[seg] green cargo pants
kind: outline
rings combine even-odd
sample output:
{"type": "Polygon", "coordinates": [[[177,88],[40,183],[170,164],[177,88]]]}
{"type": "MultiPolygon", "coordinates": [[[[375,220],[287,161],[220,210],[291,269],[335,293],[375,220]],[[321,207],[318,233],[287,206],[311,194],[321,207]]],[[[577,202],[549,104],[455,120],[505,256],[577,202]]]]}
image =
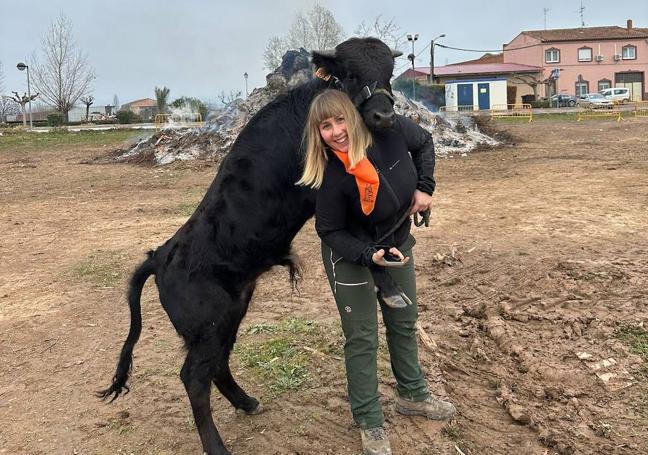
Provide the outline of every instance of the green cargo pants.
{"type": "MultiPolygon", "coordinates": [[[[330,285],[340,314],[345,341],[344,348],[349,400],[354,420],[362,429],[383,426],[384,416],[379,402],[377,368],[378,333],[377,312],[377,298],[373,281],[368,268],[346,262],[322,242],[322,257],[330,285]]],[[[392,371],[397,381],[397,390],[400,396],[417,401],[423,401],[429,394],[418,360],[416,322],[417,318],[416,287],[414,267],[414,260],[410,246],[400,251],[411,259],[405,267],[389,269],[389,273],[405,292],[414,304],[404,308],[393,309],[381,304],[380,306],[386,329],[386,336],[391,362],[392,371]]]]}

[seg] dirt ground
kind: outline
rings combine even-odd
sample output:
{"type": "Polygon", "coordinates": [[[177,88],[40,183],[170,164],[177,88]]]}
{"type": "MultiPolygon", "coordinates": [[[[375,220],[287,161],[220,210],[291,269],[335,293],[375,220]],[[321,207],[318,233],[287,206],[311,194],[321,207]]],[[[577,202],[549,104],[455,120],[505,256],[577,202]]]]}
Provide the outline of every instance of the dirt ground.
{"type": "MultiPolygon", "coordinates": [[[[648,454],[648,344],[644,327],[648,322],[648,119],[576,122],[556,120],[500,123],[496,127],[517,138],[513,144],[438,162],[438,182],[432,226],[415,230],[421,326],[432,342],[420,346],[420,355],[432,392],[457,404],[458,416],[448,423],[395,415],[390,406],[393,383],[386,354],[381,350],[381,390],[394,454],[648,454]]],[[[0,454],[196,454],[201,452],[188,401],[178,375],[183,357],[182,345],[159,304],[152,280],[146,285],[142,306],[144,329],[136,351],[131,393],[108,406],[94,398],[94,391],[108,386],[130,321],[124,296],[126,279],[147,250],[164,242],[187,219],[217,170],[206,163],[165,167],[84,164],[110,147],[77,143],[48,148],[24,147],[0,151],[0,454]]],[[[277,267],[261,279],[233,356],[233,370],[241,383],[264,403],[267,412],[255,417],[239,416],[216,391],[212,396],[214,418],[230,450],[236,454],[360,454],[360,438],[348,411],[337,315],[319,258],[319,243],[310,222],[297,237],[294,247],[306,266],[299,293],[291,292],[286,271],[277,267]],[[294,319],[318,330],[285,339],[307,360],[305,381],[291,390],[274,388],[245,363],[246,347],[255,346],[285,321],[294,319]]]]}

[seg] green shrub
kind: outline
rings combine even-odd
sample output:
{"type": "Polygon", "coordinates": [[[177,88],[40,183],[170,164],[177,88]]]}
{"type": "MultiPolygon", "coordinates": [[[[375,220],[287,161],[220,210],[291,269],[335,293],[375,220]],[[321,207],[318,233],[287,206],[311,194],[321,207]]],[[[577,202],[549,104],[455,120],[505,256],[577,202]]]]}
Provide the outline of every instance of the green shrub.
{"type": "Polygon", "coordinates": [[[200,113],[203,121],[207,119],[206,118],[208,113],[208,108],[203,102],[196,98],[188,97],[184,96],[174,100],[170,105],[171,107],[176,108],[182,108],[187,109],[195,113],[200,113]]]}
{"type": "Polygon", "coordinates": [[[542,99],[544,100],[535,100],[530,102],[531,106],[534,108],[547,108],[551,107],[550,105],[550,101],[546,99],[542,99]]]}
{"type": "Polygon", "coordinates": [[[65,118],[63,114],[59,112],[53,112],[47,115],[47,125],[53,127],[63,126],[65,118]]]}
{"type": "Polygon", "coordinates": [[[140,118],[133,112],[129,110],[119,110],[116,115],[117,117],[118,123],[123,124],[128,124],[138,122],[140,121],[140,118]]]}

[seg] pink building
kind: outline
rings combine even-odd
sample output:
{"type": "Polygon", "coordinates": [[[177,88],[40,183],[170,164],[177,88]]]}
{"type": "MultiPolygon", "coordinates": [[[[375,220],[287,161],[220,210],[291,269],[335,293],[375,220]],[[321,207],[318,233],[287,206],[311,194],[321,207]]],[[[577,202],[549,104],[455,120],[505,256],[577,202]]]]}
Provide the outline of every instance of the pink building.
{"type": "Polygon", "coordinates": [[[550,96],[555,93],[562,93],[579,95],[598,91],[611,87],[628,87],[633,101],[648,100],[648,89],[646,85],[646,75],[648,71],[648,28],[633,28],[632,20],[628,20],[626,27],[611,26],[603,27],[590,27],[533,31],[523,31],[510,42],[504,45],[504,62],[538,67],[542,67],[542,79],[549,81],[539,86],[539,96],[550,96]]]}

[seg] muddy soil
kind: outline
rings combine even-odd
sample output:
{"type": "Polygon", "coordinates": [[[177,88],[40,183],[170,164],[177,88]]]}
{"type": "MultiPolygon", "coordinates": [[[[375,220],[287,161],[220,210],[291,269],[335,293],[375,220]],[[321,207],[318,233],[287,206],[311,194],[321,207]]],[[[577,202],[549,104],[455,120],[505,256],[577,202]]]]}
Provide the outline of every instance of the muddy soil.
{"type": "MultiPolygon", "coordinates": [[[[496,125],[517,143],[438,162],[438,182],[432,226],[415,231],[421,326],[432,342],[421,343],[420,355],[432,392],[456,403],[459,413],[450,423],[398,416],[390,409],[393,382],[385,355],[381,356],[381,388],[394,454],[648,454],[648,394],[646,361],[619,335],[648,324],[648,118],[620,122],[594,121],[578,124],[567,121],[508,122],[496,125]]],[[[130,393],[109,406],[98,401],[92,393],[108,385],[130,320],[124,297],[127,274],[143,259],[145,251],[165,241],[187,218],[217,171],[213,166],[197,163],[158,168],[128,164],[86,165],[106,149],[79,146],[0,152],[0,452],[4,454],[201,454],[189,404],[178,376],[183,357],[182,345],[157,300],[154,284],[148,282],[142,299],[143,333],[137,348],[130,393]]],[[[238,416],[218,393],[213,393],[213,415],[228,446],[234,454],[359,454],[362,449],[346,403],[343,363],[338,354],[294,341],[309,358],[309,376],[301,389],[274,391],[234,355],[233,370],[247,389],[263,401],[267,412],[255,417],[238,416]]],[[[319,345],[340,345],[337,316],[318,256],[319,242],[309,222],[293,244],[306,266],[299,293],[292,292],[285,269],[276,268],[261,279],[238,341],[243,346],[255,341],[253,327],[298,318],[321,326],[319,345]]]]}

